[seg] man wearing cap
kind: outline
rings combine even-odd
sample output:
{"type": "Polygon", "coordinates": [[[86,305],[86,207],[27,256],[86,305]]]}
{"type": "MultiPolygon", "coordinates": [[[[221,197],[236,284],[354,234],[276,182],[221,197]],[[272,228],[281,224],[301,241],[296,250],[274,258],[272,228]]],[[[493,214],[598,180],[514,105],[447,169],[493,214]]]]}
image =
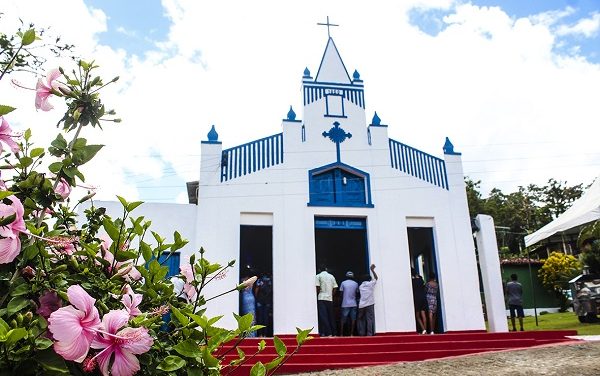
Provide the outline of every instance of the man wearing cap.
{"type": "Polygon", "coordinates": [[[350,318],[351,323],[350,334],[353,337],[357,314],[357,299],[356,299],[358,284],[354,279],[354,274],[352,271],[348,271],[345,275],[347,279],[342,282],[339,289],[342,294],[340,329],[339,335],[344,335],[344,325],[347,318],[350,318]]]}

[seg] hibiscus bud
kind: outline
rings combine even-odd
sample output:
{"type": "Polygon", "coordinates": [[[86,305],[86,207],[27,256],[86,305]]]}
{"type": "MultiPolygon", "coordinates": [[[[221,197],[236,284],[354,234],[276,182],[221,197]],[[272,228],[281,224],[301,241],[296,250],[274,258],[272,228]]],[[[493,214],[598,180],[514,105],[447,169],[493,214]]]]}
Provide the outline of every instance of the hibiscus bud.
{"type": "Polygon", "coordinates": [[[27,324],[31,323],[33,317],[33,313],[30,311],[29,311],[24,314],[26,315],[23,315],[23,321],[25,325],[29,325],[27,324]]]}
{"type": "Polygon", "coordinates": [[[96,303],[100,308],[100,310],[104,313],[105,313],[109,312],[109,308],[107,307],[105,303],[99,300],[97,300],[96,303]]]}
{"type": "Polygon", "coordinates": [[[244,281],[239,285],[236,287],[238,291],[240,291],[250,287],[253,286],[257,279],[256,275],[244,281]]]}
{"type": "Polygon", "coordinates": [[[71,256],[68,260],[69,265],[76,270],[79,270],[79,264],[76,258],[77,257],[71,256]]]}
{"type": "Polygon", "coordinates": [[[62,86],[58,86],[58,92],[57,90],[53,90],[53,92],[54,94],[59,96],[66,95],[68,96],[71,92],[68,88],[61,85],[62,86]]]}
{"type": "Polygon", "coordinates": [[[67,270],[67,265],[63,264],[61,265],[57,266],[59,267],[54,268],[54,272],[59,273],[67,270]]]}
{"type": "Polygon", "coordinates": [[[14,318],[13,320],[11,320],[9,324],[11,328],[17,328],[17,322],[14,318]]]}
{"type": "Polygon", "coordinates": [[[121,123],[122,121],[122,119],[118,118],[117,118],[113,120],[115,123],[121,123]]]}
{"type": "Polygon", "coordinates": [[[18,313],[17,313],[16,317],[16,321],[19,326],[22,326],[23,322],[23,316],[20,312],[18,313]]]}
{"type": "Polygon", "coordinates": [[[235,260],[236,259],[232,260],[228,263],[228,267],[232,267],[235,263],[235,260]]]}
{"type": "Polygon", "coordinates": [[[26,267],[22,269],[22,275],[24,278],[29,280],[35,277],[36,273],[34,269],[30,266],[26,266],[26,267]]]}
{"type": "Polygon", "coordinates": [[[57,291],[57,293],[61,298],[62,299],[66,301],[70,300],[69,299],[67,294],[65,293],[67,292],[61,291],[57,291]]]}

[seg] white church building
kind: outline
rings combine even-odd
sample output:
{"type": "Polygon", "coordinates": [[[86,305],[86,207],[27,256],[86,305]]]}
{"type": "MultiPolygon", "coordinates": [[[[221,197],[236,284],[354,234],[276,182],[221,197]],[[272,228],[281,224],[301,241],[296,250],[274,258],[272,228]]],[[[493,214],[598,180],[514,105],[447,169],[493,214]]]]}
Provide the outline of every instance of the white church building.
{"type": "MultiPolygon", "coordinates": [[[[429,272],[436,272],[439,283],[439,324],[443,331],[485,330],[475,251],[467,203],[461,156],[448,139],[440,141],[440,153],[431,154],[388,137],[388,125],[384,125],[376,113],[366,112],[364,84],[358,72],[349,73],[333,40],[329,38],[317,70],[305,69],[302,79],[303,107],[297,116],[292,107],[281,124],[281,132],[273,135],[257,135],[257,139],[244,144],[224,149],[214,125],[201,145],[201,164],[198,182],[188,183],[192,204],[144,204],[133,213],[152,219],[154,230],[166,237],[177,230],[190,241],[178,259],[183,263],[202,246],[211,261],[223,263],[236,259],[236,265],[222,280],[210,285],[205,295],[209,297],[236,285],[244,275],[266,273],[273,276],[273,333],[278,334],[296,333],[295,327],[318,328],[315,283],[317,266],[324,263],[340,284],[349,269],[356,275],[366,274],[371,263],[376,264],[379,278],[375,292],[376,332],[414,332],[416,327],[410,273],[413,266],[426,279],[429,272]]],[[[235,321],[230,313],[239,311],[238,294],[229,294],[211,302],[207,315],[225,315],[220,324],[234,327],[235,321]]],[[[116,215],[120,212],[118,203],[96,202],[116,215]]]]}

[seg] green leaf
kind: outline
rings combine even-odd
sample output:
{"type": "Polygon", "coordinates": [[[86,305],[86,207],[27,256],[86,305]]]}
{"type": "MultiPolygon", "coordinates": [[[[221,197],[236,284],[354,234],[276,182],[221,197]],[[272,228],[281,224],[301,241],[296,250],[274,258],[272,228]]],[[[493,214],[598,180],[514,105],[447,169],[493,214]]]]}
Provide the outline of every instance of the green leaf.
{"type": "Polygon", "coordinates": [[[15,110],[15,108],[10,106],[4,105],[0,105],[0,116],[3,116],[15,110]]]}
{"type": "Polygon", "coordinates": [[[117,251],[115,257],[118,262],[122,262],[134,259],[137,257],[137,253],[132,251],[117,251]]]}
{"type": "Polygon", "coordinates": [[[118,196],[116,196],[124,208],[126,209],[128,205],[128,203],[123,197],[116,195],[118,196]]]}
{"type": "MultiPolygon", "coordinates": [[[[30,292],[31,292],[31,288],[28,283],[25,282],[18,285],[11,291],[10,295],[13,296],[17,296],[24,295],[30,292]]],[[[21,280],[23,281],[22,277],[21,280]]]]}
{"type": "Polygon", "coordinates": [[[1,318],[0,319],[0,337],[4,337],[10,328],[8,324],[1,318]]]}
{"type": "Polygon", "coordinates": [[[250,372],[250,376],[265,376],[266,374],[266,369],[263,363],[259,361],[251,368],[250,372]]]}
{"type": "Polygon", "coordinates": [[[98,152],[105,145],[87,145],[82,148],[73,152],[73,163],[79,166],[84,164],[90,161],[98,152]]]}
{"type": "Polygon", "coordinates": [[[142,201],[137,201],[129,203],[126,207],[127,212],[131,212],[132,211],[139,206],[145,202],[142,201]]]}
{"type": "Polygon", "coordinates": [[[14,195],[14,192],[8,191],[0,191],[0,200],[4,200],[3,199],[12,195],[14,195]]]}
{"type": "Polygon", "coordinates": [[[205,375],[203,371],[199,368],[188,368],[187,371],[187,375],[190,376],[203,376],[205,375]]]}
{"type": "Polygon", "coordinates": [[[181,342],[174,346],[173,345],[173,349],[183,356],[193,358],[197,357],[202,356],[202,352],[199,346],[195,341],[191,339],[186,340],[181,342]]]}
{"type": "Polygon", "coordinates": [[[205,329],[207,328],[208,322],[205,316],[196,315],[196,314],[189,313],[187,314],[200,328],[205,329]]]}
{"type": "Polygon", "coordinates": [[[48,166],[49,171],[55,174],[56,174],[62,169],[63,165],[63,163],[61,162],[54,162],[48,166]]]}
{"type": "Polygon", "coordinates": [[[205,364],[210,368],[214,368],[219,366],[219,360],[212,355],[211,351],[209,351],[207,347],[204,347],[202,353],[202,359],[204,360],[204,364],[205,364]]]}
{"type": "Polygon", "coordinates": [[[25,156],[19,159],[19,164],[22,168],[26,168],[30,166],[33,162],[33,159],[29,157],[25,156]]]}
{"type": "Polygon", "coordinates": [[[183,315],[179,309],[173,306],[171,306],[171,311],[180,323],[185,326],[189,324],[189,320],[184,314],[183,315]]]}
{"type": "Polygon", "coordinates": [[[53,345],[53,343],[50,339],[41,337],[35,340],[35,348],[38,350],[44,350],[48,348],[53,345]]]}
{"type": "Polygon", "coordinates": [[[110,218],[104,217],[103,222],[103,226],[105,230],[113,242],[118,240],[119,236],[119,231],[118,229],[110,218]]]}
{"type": "Polygon", "coordinates": [[[301,345],[308,340],[312,339],[312,337],[309,337],[309,335],[313,328],[308,329],[304,330],[300,329],[301,328],[296,328],[296,329],[298,333],[296,337],[297,344],[300,346],[301,345]]]}
{"type": "Polygon", "coordinates": [[[278,356],[278,357],[274,359],[270,362],[266,364],[266,366],[267,370],[271,370],[275,368],[283,361],[284,357],[285,356],[278,356]]]}
{"type": "Polygon", "coordinates": [[[47,371],[60,374],[70,374],[69,370],[63,358],[58,355],[53,349],[47,349],[42,351],[36,352],[34,359],[47,371]]]}
{"type": "Polygon", "coordinates": [[[6,226],[14,222],[16,218],[16,214],[13,214],[7,217],[0,217],[0,226],[6,226]]]}
{"type": "Polygon", "coordinates": [[[265,349],[266,345],[266,344],[265,340],[261,340],[258,345],[258,351],[263,351],[265,349]]]}
{"type": "Polygon", "coordinates": [[[208,321],[208,325],[212,325],[219,321],[223,316],[224,315],[219,315],[221,316],[216,316],[209,319],[208,321]]]}
{"type": "Polygon", "coordinates": [[[17,328],[11,330],[7,332],[5,346],[8,347],[17,342],[21,339],[27,336],[28,332],[25,328],[17,328]]]}
{"type": "Polygon", "coordinates": [[[30,155],[32,158],[36,158],[40,156],[45,152],[44,148],[33,148],[30,153],[30,155]]]}
{"type": "Polygon", "coordinates": [[[59,133],[54,141],[51,142],[51,146],[52,146],[58,149],[66,149],[67,147],[67,142],[65,138],[59,133]]]}
{"type": "Polygon", "coordinates": [[[11,299],[7,306],[7,313],[9,317],[29,305],[29,300],[22,297],[13,297],[15,298],[11,299]]]}
{"type": "Polygon", "coordinates": [[[287,348],[285,344],[284,344],[282,340],[275,336],[273,339],[274,344],[276,351],[279,356],[284,356],[287,352],[287,348]]]}
{"type": "Polygon", "coordinates": [[[30,138],[32,133],[31,131],[32,130],[28,128],[25,132],[24,135],[25,140],[28,141],[29,141],[30,138]]]}
{"type": "Polygon", "coordinates": [[[186,361],[183,359],[177,356],[172,355],[168,355],[157,367],[157,369],[168,372],[175,371],[179,369],[180,369],[186,365],[186,361]]]}
{"type": "Polygon", "coordinates": [[[29,29],[23,34],[22,39],[22,41],[21,42],[23,46],[25,46],[29,45],[34,42],[36,38],[35,31],[34,29],[29,29]]]}
{"type": "Polygon", "coordinates": [[[152,259],[152,250],[149,244],[146,243],[142,241],[141,240],[140,245],[142,255],[145,261],[148,262],[152,259]]]}
{"type": "Polygon", "coordinates": [[[246,331],[249,330],[252,324],[253,319],[253,315],[251,313],[245,314],[247,315],[240,316],[234,313],[234,316],[238,324],[238,328],[240,332],[246,331]]]}

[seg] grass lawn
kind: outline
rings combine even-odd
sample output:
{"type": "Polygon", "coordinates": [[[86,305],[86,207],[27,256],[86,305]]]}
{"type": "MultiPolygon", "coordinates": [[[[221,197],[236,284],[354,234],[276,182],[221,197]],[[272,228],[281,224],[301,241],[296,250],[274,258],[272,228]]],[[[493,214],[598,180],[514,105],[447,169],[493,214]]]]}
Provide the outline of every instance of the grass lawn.
{"type": "MultiPolygon", "coordinates": [[[[563,313],[550,313],[542,315],[538,315],[538,326],[535,325],[535,316],[526,316],[524,319],[524,327],[526,331],[533,330],[577,330],[579,335],[600,335],[600,323],[589,324],[587,323],[580,323],[577,316],[572,312],[565,312],[563,313]]],[[[511,326],[510,319],[508,319],[510,330],[511,326]]],[[[517,320],[517,330],[518,328],[518,318],[517,320]]]]}

